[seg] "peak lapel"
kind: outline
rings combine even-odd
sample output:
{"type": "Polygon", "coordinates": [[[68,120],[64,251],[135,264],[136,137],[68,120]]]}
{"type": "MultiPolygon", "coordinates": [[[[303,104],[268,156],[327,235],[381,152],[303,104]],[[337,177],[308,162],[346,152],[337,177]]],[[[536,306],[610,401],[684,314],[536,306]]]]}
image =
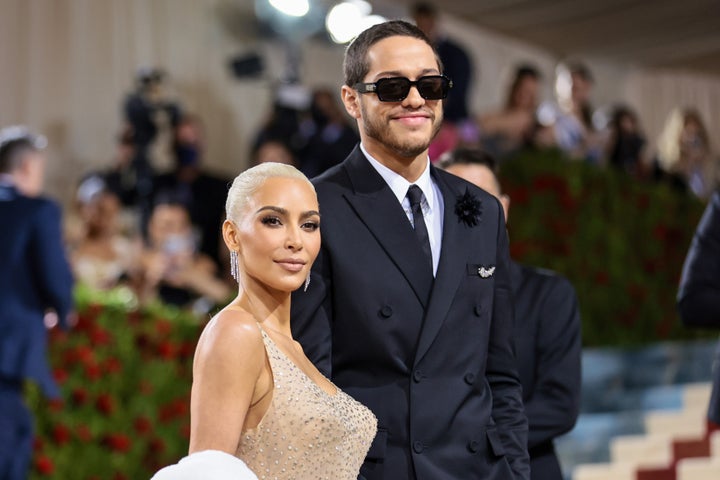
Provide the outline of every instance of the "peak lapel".
{"type": "Polygon", "coordinates": [[[344,194],[345,198],[407,280],[421,303],[426,308],[433,282],[433,276],[426,262],[419,261],[424,255],[410,223],[401,205],[382,177],[377,172],[363,155],[360,149],[357,147],[345,163],[345,167],[354,190],[354,194],[344,194]]]}
{"type": "Polygon", "coordinates": [[[461,281],[466,274],[466,266],[469,253],[472,249],[482,248],[476,242],[477,236],[471,234],[470,227],[459,221],[454,209],[457,198],[462,192],[456,192],[433,168],[433,177],[443,195],[444,207],[441,255],[436,278],[433,286],[415,356],[415,364],[419,363],[437,335],[445,319],[461,281]]]}

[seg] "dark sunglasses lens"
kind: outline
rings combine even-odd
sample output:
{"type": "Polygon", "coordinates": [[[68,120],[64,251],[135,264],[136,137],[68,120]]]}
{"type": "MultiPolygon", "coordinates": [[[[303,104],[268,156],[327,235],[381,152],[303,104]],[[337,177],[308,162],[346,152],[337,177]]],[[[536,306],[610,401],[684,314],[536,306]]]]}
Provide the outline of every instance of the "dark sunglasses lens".
{"type": "Polygon", "coordinates": [[[405,78],[390,78],[386,79],[381,79],[377,81],[376,91],[379,101],[394,102],[401,101],[408,96],[410,88],[410,81],[405,78]]]}
{"type": "Polygon", "coordinates": [[[434,76],[432,77],[423,77],[417,80],[417,87],[420,94],[425,100],[438,100],[443,99],[447,96],[448,90],[448,83],[446,78],[438,76],[434,76]]]}

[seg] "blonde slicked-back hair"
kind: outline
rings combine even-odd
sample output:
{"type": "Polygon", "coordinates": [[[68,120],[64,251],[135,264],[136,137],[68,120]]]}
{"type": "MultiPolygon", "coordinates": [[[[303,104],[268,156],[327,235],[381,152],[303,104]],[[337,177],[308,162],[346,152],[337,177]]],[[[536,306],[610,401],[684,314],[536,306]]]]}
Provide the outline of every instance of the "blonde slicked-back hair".
{"type": "Polygon", "coordinates": [[[314,191],[314,187],[305,175],[296,168],[290,165],[271,162],[267,162],[258,165],[244,171],[235,178],[228,192],[226,203],[226,216],[228,220],[238,223],[245,208],[250,198],[256,191],[267,179],[274,178],[288,178],[302,180],[306,182],[314,191]]]}

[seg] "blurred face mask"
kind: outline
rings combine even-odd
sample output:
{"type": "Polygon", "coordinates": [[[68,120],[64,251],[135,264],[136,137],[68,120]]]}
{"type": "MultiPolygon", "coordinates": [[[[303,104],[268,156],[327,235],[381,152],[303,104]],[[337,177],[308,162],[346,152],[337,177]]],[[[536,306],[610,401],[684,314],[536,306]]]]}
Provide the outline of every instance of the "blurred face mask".
{"type": "Polygon", "coordinates": [[[190,144],[175,144],[175,151],[176,161],[178,166],[194,166],[199,164],[199,149],[196,145],[190,144]]]}

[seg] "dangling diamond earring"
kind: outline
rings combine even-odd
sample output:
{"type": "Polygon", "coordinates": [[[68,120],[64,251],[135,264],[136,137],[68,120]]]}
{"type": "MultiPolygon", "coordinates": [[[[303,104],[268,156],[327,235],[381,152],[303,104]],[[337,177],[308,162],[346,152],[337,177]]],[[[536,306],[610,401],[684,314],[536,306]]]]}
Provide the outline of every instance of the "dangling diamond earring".
{"type": "Polygon", "coordinates": [[[239,266],[238,255],[237,251],[233,250],[230,253],[231,274],[234,279],[239,283],[239,266]]]}
{"type": "Polygon", "coordinates": [[[308,289],[310,282],[311,278],[309,273],[305,281],[304,286],[304,291],[306,292],[308,289]]]}

